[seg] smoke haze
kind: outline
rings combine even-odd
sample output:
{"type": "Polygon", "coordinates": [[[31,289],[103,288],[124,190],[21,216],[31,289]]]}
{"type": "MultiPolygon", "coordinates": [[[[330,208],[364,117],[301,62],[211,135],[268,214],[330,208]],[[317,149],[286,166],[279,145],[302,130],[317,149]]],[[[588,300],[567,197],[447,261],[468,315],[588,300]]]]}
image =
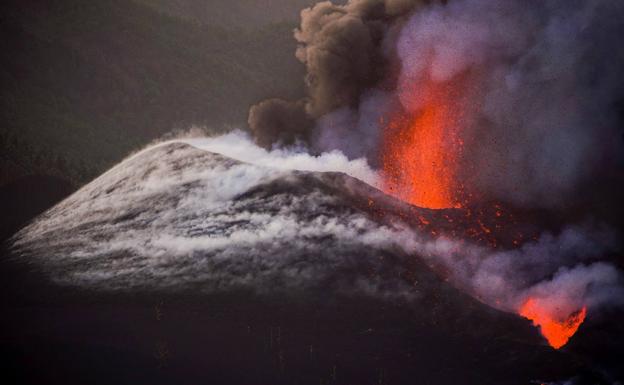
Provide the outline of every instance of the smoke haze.
{"type": "MultiPolygon", "coordinates": [[[[314,151],[339,149],[352,158],[365,156],[373,166],[378,164],[383,133],[388,121],[399,111],[413,115],[422,107],[419,86],[426,82],[452,85],[462,97],[461,135],[464,142],[459,178],[470,193],[522,206],[555,208],[578,198],[579,188],[599,177],[600,172],[619,166],[622,137],[616,106],[624,96],[620,69],[624,63],[624,55],[617,38],[624,33],[624,8],[619,1],[505,1],[463,0],[440,2],[351,0],[345,6],[322,2],[302,12],[301,27],[294,32],[299,45],[296,55],[306,66],[308,99],[291,103],[297,117],[280,121],[275,131],[263,129],[263,121],[271,122],[273,115],[264,103],[265,115],[257,107],[252,110],[250,125],[258,143],[268,148],[272,143],[302,140],[314,151]],[[304,112],[315,124],[301,123],[304,112]]],[[[282,111],[287,102],[279,101],[282,111]]]]}
{"type": "MultiPolygon", "coordinates": [[[[339,150],[351,159],[364,157],[376,169],[384,155],[384,135],[392,119],[416,116],[426,107],[428,89],[452,89],[454,120],[461,145],[456,176],[466,195],[483,201],[498,200],[516,207],[558,209],[589,199],[581,193],[621,165],[622,133],[617,107],[624,98],[624,83],[619,69],[624,67],[624,52],[617,37],[624,34],[624,5],[614,0],[583,1],[453,0],[444,2],[352,0],[341,6],[323,2],[301,12],[301,25],[293,34],[299,45],[296,56],[306,66],[308,98],[291,103],[314,124],[280,122],[280,133],[259,129],[264,118],[257,108],[250,123],[256,142],[268,148],[281,140],[289,144],[298,140],[312,152],[339,150]]],[[[616,304],[621,293],[619,273],[613,266],[599,261],[604,255],[617,250],[616,236],[607,228],[590,221],[583,225],[570,226],[557,235],[544,234],[537,240],[512,251],[494,252],[446,239],[418,244],[418,255],[431,255],[431,261],[447,270],[454,281],[491,305],[514,311],[529,297],[537,297],[559,319],[584,306],[597,308],[607,303],[616,304]]]]}
{"type": "Polygon", "coordinates": [[[624,293],[621,274],[614,265],[601,261],[606,254],[620,250],[620,246],[615,233],[606,227],[590,223],[580,226],[569,226],[556,236],[546,232],[536,241],[527,243],[517,249],[495,251],[477,247],[450,239],[439,239],[426,243],[425,247],[418,250],[417,254],[425,258],[448,273],[455,284],[467,290],[483,301],[495,307],[512,312],[530,297],[539,299],[555,318],[563,318],[586,305],[592,312],[606,306],[621,306],[624,293]]]}

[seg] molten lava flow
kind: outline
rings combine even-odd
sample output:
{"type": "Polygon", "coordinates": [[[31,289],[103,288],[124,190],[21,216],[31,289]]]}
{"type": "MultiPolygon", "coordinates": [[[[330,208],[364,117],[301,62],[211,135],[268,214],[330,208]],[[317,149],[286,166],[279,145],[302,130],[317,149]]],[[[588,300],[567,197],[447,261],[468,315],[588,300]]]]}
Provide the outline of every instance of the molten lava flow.
{"type": "Polygon", "coordinates": [[[385,190],[417,206],[436,209],[460,206],[458,193],[459,185],[456,180],[457,165],[463,145],[458,132],[462,111],[457,84],[449,82],[441,83],[426,81],[413,91],[418,107],[413,111],[393,118],[386,128],[382,160],[385,190]]]}
{"type": "Polygon", "coordinates": [[[535,326],[539,326],[541,333],[553,348],[558,349],[566,344],[571,337],[575,334],[579,327],[586,317],[586,307],[569,315],[563,320],[554,319],[547,309],[541,306],[537,300],[533,298],[529,298],[521,307],[519,311],[520,315],[532,321],[535,326]]]}

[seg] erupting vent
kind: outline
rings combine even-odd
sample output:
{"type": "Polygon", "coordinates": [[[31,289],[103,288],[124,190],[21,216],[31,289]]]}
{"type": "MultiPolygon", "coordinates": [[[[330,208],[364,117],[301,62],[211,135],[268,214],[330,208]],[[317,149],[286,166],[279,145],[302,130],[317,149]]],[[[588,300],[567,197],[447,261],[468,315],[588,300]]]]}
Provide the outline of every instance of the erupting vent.
{"type": "MultiPolygon", "coordinates": [[[[494,208],[495,216],[486,215],[482,209],[477,216],[472,215],[474,205],[483,206],[483,202],[474,202],[474,196],[469,200],[459,170],[465,172],[466,165],[464,139],[468,134],[470,117],[475,107],[475,92],[471,91],[471,80],[468,75],[461,75],[443,82],[426,79],[413,83],[407,93],[403,94],[404,110],[394,115],[385,126],[382,159],[384,188],[386,192],[419,207],[434,209],[461,208],[469,219],[467,223],[454,222],[450,234],[465,231],[475,237],[489,239],[492,231],[485,223],[496,223],[504,216],[499,207],[494,208]]],[[[565,345],[578,329],[586,315],[586,308],[562,315],[560,309],[553,310],[536,299],[530,298],[516,312],[532,321],[553,348],[557,349],[565,345]]],[[[496,224],[497,233],[503,233],[507,225],[496,224]]],[[[489,246],[497,247],[498,240],[495,235],[489,246]]],[[[517,247],[522,243],[514,238],[513,247],[517,247]]],[[[426,225],[431,221],[421,218],[426,225]]],[[[433,230],[432,234],[437,235],[439,230],[433,230]]]]}
{"type": "Polygon", "coordinates": [[[385,191],[417,206],[434,209],[461,207],[461,186],[457,179],[458,165],[462,153],[463,145],[459,130],[465,111],[462,101],[463,88],[460,81],[446,82],[435,82],[430,80],[416,87],[410,95],[414,109],[410,112],[399,114],[391,119],[385,131],[383,155],[382,157],[385,191]]]}

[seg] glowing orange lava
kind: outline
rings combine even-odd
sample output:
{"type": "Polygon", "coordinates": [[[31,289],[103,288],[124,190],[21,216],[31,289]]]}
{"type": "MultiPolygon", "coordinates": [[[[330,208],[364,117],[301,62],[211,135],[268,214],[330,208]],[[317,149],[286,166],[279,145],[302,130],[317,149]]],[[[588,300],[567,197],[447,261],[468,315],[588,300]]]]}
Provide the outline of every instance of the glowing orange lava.
{"type": "Polygon", "coordinates": [[[439,83],[427,80],[414,89],[414,97],[419,107],[412,111],[393,118],[386,128],[382,162],[384,178],[384,190],[417,206],[436,209],[455,207],[459,207],[458,184],[456,180],[457,167],[463,144],[458,133],[463,110],[458,93],[457,82],[439,83]]]}
{"type": "Polygon", "coordinates": [[[568,341],[576,332],[586,316],[586,307],[569,315],[564,320],[554,319],[552,315],[534,298],[530,298],[519,308],[519,314],[524,317],[532,321],[534,325],[539,327],[542,334],[553,348],[558,349],[565,345],[568,341]]]}

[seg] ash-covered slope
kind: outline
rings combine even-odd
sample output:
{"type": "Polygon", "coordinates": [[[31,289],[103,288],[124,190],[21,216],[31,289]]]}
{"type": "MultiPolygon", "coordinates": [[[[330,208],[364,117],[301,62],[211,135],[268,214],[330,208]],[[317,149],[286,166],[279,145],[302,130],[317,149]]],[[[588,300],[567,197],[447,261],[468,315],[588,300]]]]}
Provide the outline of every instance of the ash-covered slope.
{"type": "MultiPolygon", "coordinates": [[[[271,166],[239,161],[207,150],[218,149],[219,138],[209,145],[200,141],[164,143],[142,151],[119,164],[38,218],[15,236],[14,251],[18,258],[39,267],[53,282],[103,290],[138,290],[213,292],[244,288],[260,293],[284,290],[321,288],[325,291],[368,293],[378,296],[417,297],[424,279],[413,276],[433,276],[431,269],[491,306],[513,312],[528,298],[536,295],[558,305],[562,318],[585,305],[596,309],[621,293],[617,269],[599,260],[613,242],[608,231],[568,228],[555,237],[546,232],[535,241],[505,249],[516,233],[532,231],[530,222],[489,223],[491,232],[478,217],[465,216],[470,210],[428,210],[408,205],[347,174],[332,172],[294,171],[272,158],[271,166]]],[[[313,170],[344,169],[355,175],[371,176],[344,163],[327,166],[327,159],[317,162],[313,170]]],[[[292,158],[280,158],[290,167],[292,158]]],[[[436,293],[438,286],[424,289],[436,293]]]]}
{"type": "Polygon", "coordinates": [[[225,290],[234,287],[246,287],[257,291],[330,285],[340,289],[372,291],[381,294],[412,295],[411,283],[399,278],[409,263],[396,244],[402,229],[376,222],[368,213],[358,208],[370,196],[381,194],[362,182],[343,174],[277,170],[245,163],[179,143],[168,143],[143,151],[115,167],[43,215],[18,234],[15,248],[21,257],[40,264],[54,281],[103,289],[199,289],[204,291],[225,290]],[[391,263],[383,258],[396,258],[391,263]],[[380,278],[382,272],[388,279],[380,278]]]}
{"type": "MultiPolygon", "coordinates": [[[[411,207],[350,176],[341,173],[282,170],[245,163],[179,142],[161,144],[130,157],[38,218],[16,235],[13,253],[17,260],[34,265],[55,284],[99,294],[96,303],[114,303],[79,322],[88,325],[105,321],[112,334],[128,335],[150,347],[152,321],[129,315],[127,300],[135,293],[147,294],[147,298],[170,298],[166,336],[177,343],[179,354],[171,359],[175,382],[181,376],[200,376],[187,365],[203,366],[197,357],[212,357],[229,377],[218,383],[257,383],[255,379],[237,376],[241,366],[264,371],[261,377],[273,383],[318,383],[320,378],[335,376],[336,366],[354,383],[378,382],[380,376],[402,383],[417,377],[428,383],[500,383],[519,384],[538,379],[563,379],[585,371],[577,359],[544,346],[536,330],[524,319],[485,306],[438,277],[418,254],[426,237],[402,215],[426,214],[429,219],[453,213],[435,213],[411,207]],[[277,362],[267,361],[262,338],[253,328],[270,330],[272,348],[278,324],[292,335],[275,351],[277,362]],[[245,364],[222,360],[230,345],[246,347],[245,364]],[[192,306],[174,299],[178,293],[198,301],[192,306]],[[308,335],[323,324],[321,336],[308,335]],[[224,340],[214,344],[215,332],[224,340]],[[315,349],[325,350],[322,356],[316,357],[315,349]]],[[[50,334],[63,341],[73,335],[99,347],[97,336],[83,335],[58,321],[50,334]]],[[[87,306],[80,302],[50,318],[75,321],[75,309],[91,308],[90,299],[87,306]]],[[[40,330],[36,315],[19,322],[28,329],[40,330]]],[[[114,348],[146,350],[122,339],[114,348]]],[[[211,371],[192,380],[214,379],[211,371]]],[[[26,337],[12,337],[20,347],[26,337]]],[[[154,383],[167,382],[155,374],[154,383]]],[[[129,365],[120,358],[117,366],[129,365]]],[[[144,306],[133,302],[132,309],[144,306]]],[[[82,360],[72,365],[82,367],[82,360]]]]}

